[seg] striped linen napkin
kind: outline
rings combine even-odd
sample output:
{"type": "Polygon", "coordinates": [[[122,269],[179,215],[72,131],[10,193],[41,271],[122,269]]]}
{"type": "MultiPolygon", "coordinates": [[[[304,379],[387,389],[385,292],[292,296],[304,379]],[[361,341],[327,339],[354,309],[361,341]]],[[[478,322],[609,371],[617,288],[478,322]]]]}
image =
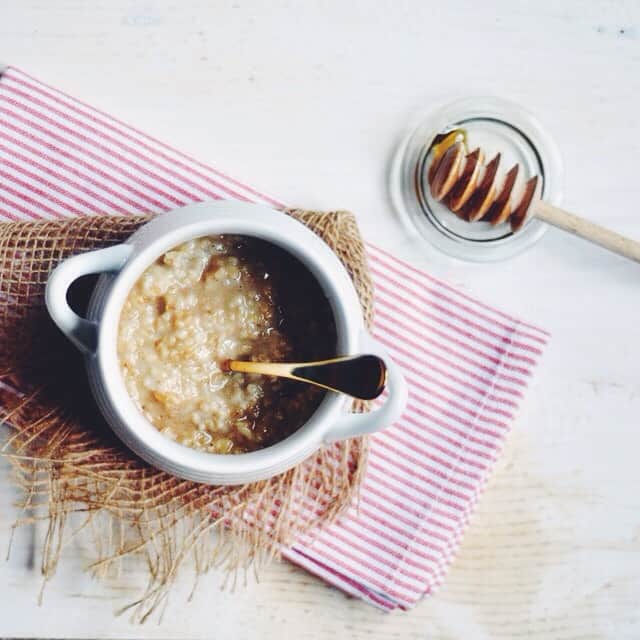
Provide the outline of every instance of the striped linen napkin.
{"type": "MultiPolygon", "coordinates": [[[[284,552],[284,556],[336,586],[383,609],[408,608],[440,585],[458,548],[472,512],[510,428],[532,372],[548,338],[547,333],[468,296],[374,246],[367,245],[376,292],[376,316],[374,334],[404,370],[411,390],[407,411],[397,423],[371,438],[370,458],[359,501],[329,528],[304,536],[284,552]]],[[[164,211],[204,199],[233,198],[281,207],[282,203],[199,162],[16,69],[8,67],[0,77],[0,220],[58,218],[99,210],[123,214],[164,211]]]]}

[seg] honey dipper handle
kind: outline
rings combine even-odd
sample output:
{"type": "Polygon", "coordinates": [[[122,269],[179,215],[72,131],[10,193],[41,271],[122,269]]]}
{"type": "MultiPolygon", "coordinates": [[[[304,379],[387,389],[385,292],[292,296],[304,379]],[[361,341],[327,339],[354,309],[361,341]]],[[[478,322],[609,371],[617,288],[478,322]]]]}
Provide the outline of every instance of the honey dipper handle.
{"type": "Polygon", "coordinates": [[[611,251],[634,261],[640,262],[640,242],[631,239],[592,222],[569,212],[542,201],[538,201],[535,206],[533,213],[537,218],[550,224],[603,247],[611,251]]]}

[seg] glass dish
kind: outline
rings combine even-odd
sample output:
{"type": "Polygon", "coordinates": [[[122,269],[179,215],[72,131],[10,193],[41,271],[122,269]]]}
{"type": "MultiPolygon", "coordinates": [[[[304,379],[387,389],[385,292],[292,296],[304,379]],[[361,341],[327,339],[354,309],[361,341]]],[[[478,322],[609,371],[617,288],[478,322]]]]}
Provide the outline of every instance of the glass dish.
{"type": "Polygon", "coordinates": [[[446,105],[428,114],[401,143],[392,162],[389,186],[392,200],[400,215],[432,245],[450,255],[464,260],[480,262],[502,260],[513,256],[530,247],[541,238],[547,228],[546,224],[534,218],[530,219],[520,231],[514,234],[508,224],[492,225],[486,222],[470,223],[459,218],[431,196],[426,179],[427,156],[435,136],[457,128],[466,129],[469,151],[479,146],[490,160],[499,151],[502,156],[500,166],[501,175],[516,163],[521,164],[516,189],[528,178],[537,175],[541,177],[541,192],[543,199],[552,204],[559,204],[561,199],[562,165],[559,152],[554,142],[533,116],[517,105],[498,98],[467,98],[446,105]]]}

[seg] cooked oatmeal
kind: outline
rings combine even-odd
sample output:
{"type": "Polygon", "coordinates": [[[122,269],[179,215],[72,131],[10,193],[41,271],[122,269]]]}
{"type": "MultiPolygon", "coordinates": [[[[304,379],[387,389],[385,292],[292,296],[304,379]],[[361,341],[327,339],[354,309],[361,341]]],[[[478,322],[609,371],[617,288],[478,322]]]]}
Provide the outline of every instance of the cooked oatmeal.
{"type": "Polygon", "coordinates": [[[259,239],[241,236],[221,235],[193,239],[164,254],[143,273],[127,297],[119,320],[118,353],[127,390],[140,411],[165,435],[187,446],[216,453],[242,453],[273,444],[298,429],[313,414],[325,392],[306,383],[249,374],[223,372],[220,365],[227,359],[278,361],[302,361],[335,356],[336,339],[335,326],[330,306],[317,282],[300,262],[287,253],[259,239]]]}

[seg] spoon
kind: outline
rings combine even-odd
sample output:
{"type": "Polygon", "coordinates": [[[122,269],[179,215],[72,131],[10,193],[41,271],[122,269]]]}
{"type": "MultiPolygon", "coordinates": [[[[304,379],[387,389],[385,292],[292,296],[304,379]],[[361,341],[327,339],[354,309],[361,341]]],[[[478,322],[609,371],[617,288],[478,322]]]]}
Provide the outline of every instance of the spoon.
{"type": "Polygon", "coordinates": [[[346,394],[358,399],[369,400],[377,398],[385,388],[387,373],[387,369],[383,360],[376,355],[363,355],[339,357],[323,361],[295,363],[280,363],[228,360],[224,361],[221,366],[222,370],[281,377],[309,383],[328,390],[346,394]]]}

